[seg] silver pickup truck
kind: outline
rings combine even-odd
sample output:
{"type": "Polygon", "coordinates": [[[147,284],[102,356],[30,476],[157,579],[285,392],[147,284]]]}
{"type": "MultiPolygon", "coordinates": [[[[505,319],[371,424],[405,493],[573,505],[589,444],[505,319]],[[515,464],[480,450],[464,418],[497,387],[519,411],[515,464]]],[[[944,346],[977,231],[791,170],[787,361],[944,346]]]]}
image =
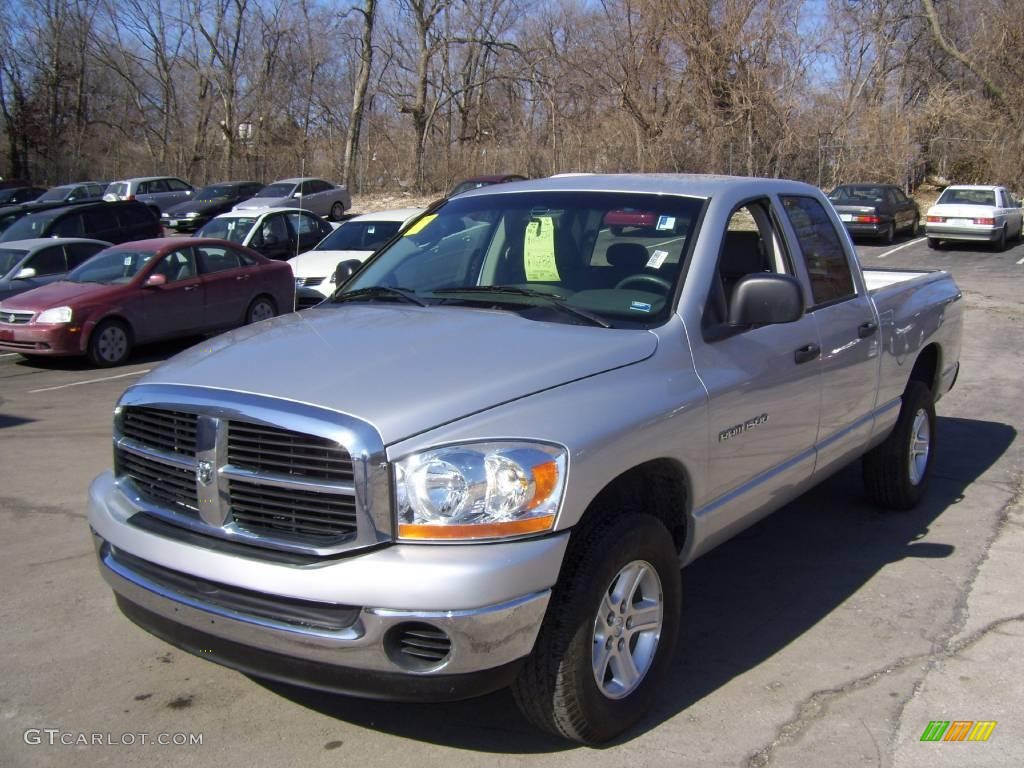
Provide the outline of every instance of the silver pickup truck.
{"type": "Polygon", "coordinates": [[[925,495],[936,436],[935,404],[957,377],[963,306],[959,290],[947,272],[862,270],[838,216],[820,190],[797,182],[723,177],[576,175],[483,188],[435,206],[369,260],[321,307],[241,328],[185,351],[125,392],[114,414],[114,464],[89,489],[89,515],[102,571],[126,617],[171,644],[249,674],[360,696],[413,700],[458,699],[509,686],[528,720],[579,743],[601,743],[630,727],[650,709],[678,644],[681,568],[852,461],[862,459],[866,496],[887,509],[910,509],[925,495]]]}

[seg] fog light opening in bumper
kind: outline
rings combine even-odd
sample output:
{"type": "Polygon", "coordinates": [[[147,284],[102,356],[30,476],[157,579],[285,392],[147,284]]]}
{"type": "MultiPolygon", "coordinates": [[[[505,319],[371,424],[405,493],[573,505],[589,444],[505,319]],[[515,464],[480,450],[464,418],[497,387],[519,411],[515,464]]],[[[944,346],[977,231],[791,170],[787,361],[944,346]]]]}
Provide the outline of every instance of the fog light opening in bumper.
{"type": "Polygon", "coordinates": [[[389,659],[401,669],[413,672],[424,672],[439,668],[448,660],[451,654],[452,641],[445,631],[433,625],[422,622],[403,622],[390,628],[384,636],[384,649],[389,659]]]}

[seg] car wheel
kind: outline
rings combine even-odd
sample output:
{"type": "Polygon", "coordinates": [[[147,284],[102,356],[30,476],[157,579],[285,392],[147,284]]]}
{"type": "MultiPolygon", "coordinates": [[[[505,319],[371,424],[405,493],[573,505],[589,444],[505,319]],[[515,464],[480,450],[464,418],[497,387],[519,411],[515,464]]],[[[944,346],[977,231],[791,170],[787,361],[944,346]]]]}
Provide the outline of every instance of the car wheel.
{"type": "Polygon", "coordinates": [[[915,216],[913,219],[910,230],[911,237],[915,238],[919,236],[920,230],[920,222],[919,217],[915,216]]]}
{"type": "Polygon", "coordinates": [[[277,312],[276,306],[272,299],[266,296],[259,296],[250,304],[246,313],[245,324],[250,324],[262,321],[276,316],[277,312]]]}
{"type": "Polygon", "coordinates": [[[895,239],[895,222],[890,222],[882,237],[882,241],[886,244],[892,244],[895,239]]]}
{"type": "Polygon", "coordinates": [[[997,252],[1004,252],[1007,248],[1007,232],[1005,224],[1000,233],[999,237],[994,244],[994,250],[997,252]]]}
{"type": "Polygon", "coordinates": [[[644,514],[612,516],[575,533],[532,652],[512,688],[519,710],[537,727],[564,738],[589,745],[607,741],[633,726],[652,706],[673,655],[679,622],[680,578],[677,555],[671,534],[659,520],[644,514]]]}
{"type": "Polygon", "coordinates": [[[927,240],[927,245],[929,249],[936,250],[941,250],[942,244],[938,238],[928,237],[927,240]]]}
{"type": "Polygon", "coordinates": [[[336,222],[341,221],[344,215],[345,207],[339,202],[335,202],[330,209],[330,219],[336,222]]]}
{"type": "Polygon", "coordinates": [[[129,357],[132,347],[132,343],[130,330],[126,324],[118,320],[106,320],[97,325],[93,331],[88,344],[88,356],[92,363],[101,367],[113,367],[121,364],[129,357]]]}
{"type": "Polygon", "coordinates": [[[919,381],[911,380],[904,393],[902,405],[896,425],[886,440],[863,456],[862,471],[867,495],[872,502],[887,509],[910,510],[918,504],[926,490],[936,444],[935,411],[931,390],[919,381]]]}

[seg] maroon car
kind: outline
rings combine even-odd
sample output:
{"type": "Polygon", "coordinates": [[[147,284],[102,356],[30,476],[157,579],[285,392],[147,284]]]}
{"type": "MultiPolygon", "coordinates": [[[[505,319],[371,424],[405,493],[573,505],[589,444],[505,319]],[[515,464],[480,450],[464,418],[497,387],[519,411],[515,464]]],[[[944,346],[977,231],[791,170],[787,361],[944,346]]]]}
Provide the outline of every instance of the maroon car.
{"type": "Polygon", "coordinates": [[[30,355],[88,355],[97,366],[112,366],[124,362],[134,345],[156,340],[212,332],[262,320],[294,308],[294,279],[289,264],[268,259],[251,249],[221,240],[174,237],[131,242],[105,249],[69,273],[65,279],[13,297],[0,304],[0,350],[30,355]]]}

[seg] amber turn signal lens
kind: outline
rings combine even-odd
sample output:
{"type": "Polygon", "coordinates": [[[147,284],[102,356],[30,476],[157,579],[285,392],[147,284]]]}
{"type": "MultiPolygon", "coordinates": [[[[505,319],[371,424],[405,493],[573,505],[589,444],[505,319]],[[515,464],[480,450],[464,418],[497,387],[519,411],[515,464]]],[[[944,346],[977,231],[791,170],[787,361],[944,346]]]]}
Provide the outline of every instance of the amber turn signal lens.
{"type": "Polygon", "coordinates": [[[555,515],[550,515],[520,520],[494,523],[443,525],[398,524],[398,538],[410,540],[432,540],[485,539],[537,533],[549,530],[554,525],[555,515]]]}
{"type": "Polygon", "coordinates": [[[535,487],[534,495],[530,502],[526,505],[525,509],[533,509],[548,499],[556,487],[558,480],[558,466],[553,460],[533,467],[532,471],[535,487]]]}

